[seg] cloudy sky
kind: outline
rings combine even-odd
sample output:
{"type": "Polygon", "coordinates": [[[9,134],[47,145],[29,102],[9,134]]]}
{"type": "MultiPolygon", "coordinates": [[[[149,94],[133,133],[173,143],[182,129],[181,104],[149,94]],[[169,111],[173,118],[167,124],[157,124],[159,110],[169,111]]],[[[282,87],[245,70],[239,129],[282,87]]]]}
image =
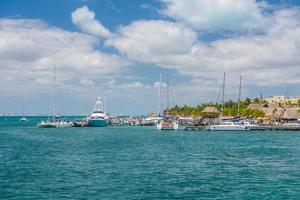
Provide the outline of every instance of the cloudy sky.
{"type": "Polygon", "coordinates": [[[144,114],[157,111],[158,97],[158,84],[160,73],[164,83],[169,76],[171,105],[196,105],[203,102],[216,101],[221,85],[223,72],[226,72],[226,99],[236,100],[238,95],[239,75],[243,76],[242,97],[251,97],[277,95],[300,95],[300,0],[270,0],[266,1],[244,0],[125,0],[53,0],[49,1],[27,0],[0,0],[0,113],[21,113],[24,104],[26,114],[40,114],[47,113],[51,92],[54,66],[57,70],[57,86],[55,102],[57,111],[63,115],[89,113],[96,97],[101,96],[105,99],[107,111],[113,114],[144,114]]]}

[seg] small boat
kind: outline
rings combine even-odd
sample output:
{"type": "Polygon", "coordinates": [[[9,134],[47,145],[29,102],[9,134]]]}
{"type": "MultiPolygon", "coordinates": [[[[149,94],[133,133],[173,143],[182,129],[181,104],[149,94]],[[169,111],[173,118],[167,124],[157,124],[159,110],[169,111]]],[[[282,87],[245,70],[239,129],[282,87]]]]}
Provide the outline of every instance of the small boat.
{"type": "Polygon", "coordinates": [[[156,128],[159,130],[177,130],[179,127],[178,123],[173,119],[169,118],[165,118],[161,120],[157,123],[156,128]]]}
{"type": "Polygon", "coordinates": [[[85,120],[76,120],[74,123],[73,121],[74,127],[84,127],[88,126],[88,122],[85,120]]]}
{"type": "Polygon", "coordinates": [[[108,116],[104,110],[104,106],[103,101],[100,97],[98,97],[96,102],[92,113],[87,119],[88,126],[95,127],[106,127],[108,124],[108,116]]]}
{"type": "Polygon", "coordinates": [[[29,121],[26,117],[22,117],[22,119],[21,117],[19,121],[21,122],[25,122],[29,121]]]}
{"type": "Polygon", "coordinates": [[[57,123],[49,121],[42,121],[36,125],[38,126],[36,127],[41,128],[57,128],[57,123]]]}
{"type": "Polygon", "coordinates": [[[246,131],[251,130],[248,128],[250,127],[243,124],[237,124],[233,122],[224,122],[224,123],[216,125],[208,125],[206,129],[212,131],[246,131]]]}

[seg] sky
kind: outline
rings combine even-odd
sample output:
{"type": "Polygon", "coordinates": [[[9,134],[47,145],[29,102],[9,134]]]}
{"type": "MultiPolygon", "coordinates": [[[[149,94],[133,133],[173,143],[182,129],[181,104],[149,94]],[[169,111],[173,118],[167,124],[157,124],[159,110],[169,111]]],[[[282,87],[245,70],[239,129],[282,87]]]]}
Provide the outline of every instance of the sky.
{"type": "Polygon", "coordinates": [[[62,115],[89,114],[98,95],[105,100],[107,113],[116,114],[145,114],[158,111],[158,94],[160,73],[162,77],[162,107],[166,106],[167,81],[170,89],[170,105],[195,105],[206,102],[216,102],[222,83],[223,72],[226,72],[225,99],[238,100],[239,78],[242,74],[242,98],[278,95],[294,96],[300,94],[300,0],[268,0],[264,1],[246,0],[121,0],[0,0],[0,113],[9,113],[22,114],[24,108],[25,115],[47,114],[52,89],[54,68],[56,68],[56,81],[55,110],[62,115]]]}

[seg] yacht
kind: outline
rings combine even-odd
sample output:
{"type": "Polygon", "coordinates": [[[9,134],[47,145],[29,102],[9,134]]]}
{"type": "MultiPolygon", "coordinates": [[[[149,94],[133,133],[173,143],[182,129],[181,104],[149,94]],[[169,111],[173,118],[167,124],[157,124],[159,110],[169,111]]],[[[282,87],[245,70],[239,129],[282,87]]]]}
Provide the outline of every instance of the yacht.
{"type": "Polygon", "coordinates": [[[103,100],[99,97],[98,97],[93,110],[92,114],[87,118],[88,126],[95,127],[106,127],[108,124],[108,115],[105,113],[104,108],[103,100]]]}

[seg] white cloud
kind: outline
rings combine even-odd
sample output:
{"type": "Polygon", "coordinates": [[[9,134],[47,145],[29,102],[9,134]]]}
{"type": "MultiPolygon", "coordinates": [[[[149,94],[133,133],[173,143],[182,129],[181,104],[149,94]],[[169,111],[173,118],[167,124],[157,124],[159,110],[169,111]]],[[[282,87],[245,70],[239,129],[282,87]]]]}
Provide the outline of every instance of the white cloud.
{"type": "Polygon", "coordinates": [[[165,15],[169,17],[173,18],[179,22],[198,30],[207,30],[211,31],[226,30],[231,30],[235,31],[252,29],[256,29],[261,27],[265,20],[265,18],[262,13],[262,7],[265,3],[259,3],[254,0],[160,0],[164,3],[165,7],[161,12],[165,15]]]}
{"type": "Polygon", "coordinates": [[[106,41],[106,45],[112,46],[116,48],[124,55],[131,59],[140,61],[140,60],[148,62],[154,62],[161,57],[165,57],[170,54],[171,55],[176,55],[187,54],[195,43],[197,39],[197,34],[193,31],[189,29],[174,23],[160,20],[151,20],[149,21],[143,20],[139,21],[136,21],[127,26],[120,27],[117,34],[112,38],[106,41]]]}
{"type": "Polygon", "coordinates": [[[107,38],[112,36],[112,35],[109,30],[104,27],[99,21],[95,19],[95,13],[88,8],[87,6],[83,6],[83,7],[78,8],[74,11],[73,11],[71,15],[72,17],[72,22],[77,26],[84,32],[94,35],[107,38]]]}
{"type": "Polygon", "coordinates": [[[177,69],[179,73],[196,77],[203,77],[215,79],[224,71],[233,74],[237,77],[242,74],[248,77],[249,82],[245,82],[245,84],[267,85],[282,84],[299,84],[300,66],[300,19],[300,11],[297,7],[293,9],[283,9],[275,11],[271,17],[272,21],[262,34],[247,34],[240,36],[235,36],[225,39],[220,39],[207,43],[197,39],[195,32],[176,23],[164,21],[138,21],[126,26],[120,28],[116,37],[107,40],[106,44],[113,46],[130,59],[145,63],[152,63],[160,67],[177,69]]]}
{"type": "Polygon", "coordinates": [[[58,87],[72,90],[78,92],[82,92],[87,84],[107,80],[111,76],[120,74],[124,71],[123,67],[128,65],[128,62],[116,55],[104,53],[94,48],[99,43],[96,37],[75,32],[71,32],[56,28],[47,26],[43,21],[37,20],[15,19],[0,19],[0,78],[2,81],[0,87],[0,91],[8,95],[17,95],[21,92],[23,93],[25,87],[27,92],[38,94],[48,88],[51,88],[52,75],[54,66],[57,66],[57,77],[58,87]]]}

